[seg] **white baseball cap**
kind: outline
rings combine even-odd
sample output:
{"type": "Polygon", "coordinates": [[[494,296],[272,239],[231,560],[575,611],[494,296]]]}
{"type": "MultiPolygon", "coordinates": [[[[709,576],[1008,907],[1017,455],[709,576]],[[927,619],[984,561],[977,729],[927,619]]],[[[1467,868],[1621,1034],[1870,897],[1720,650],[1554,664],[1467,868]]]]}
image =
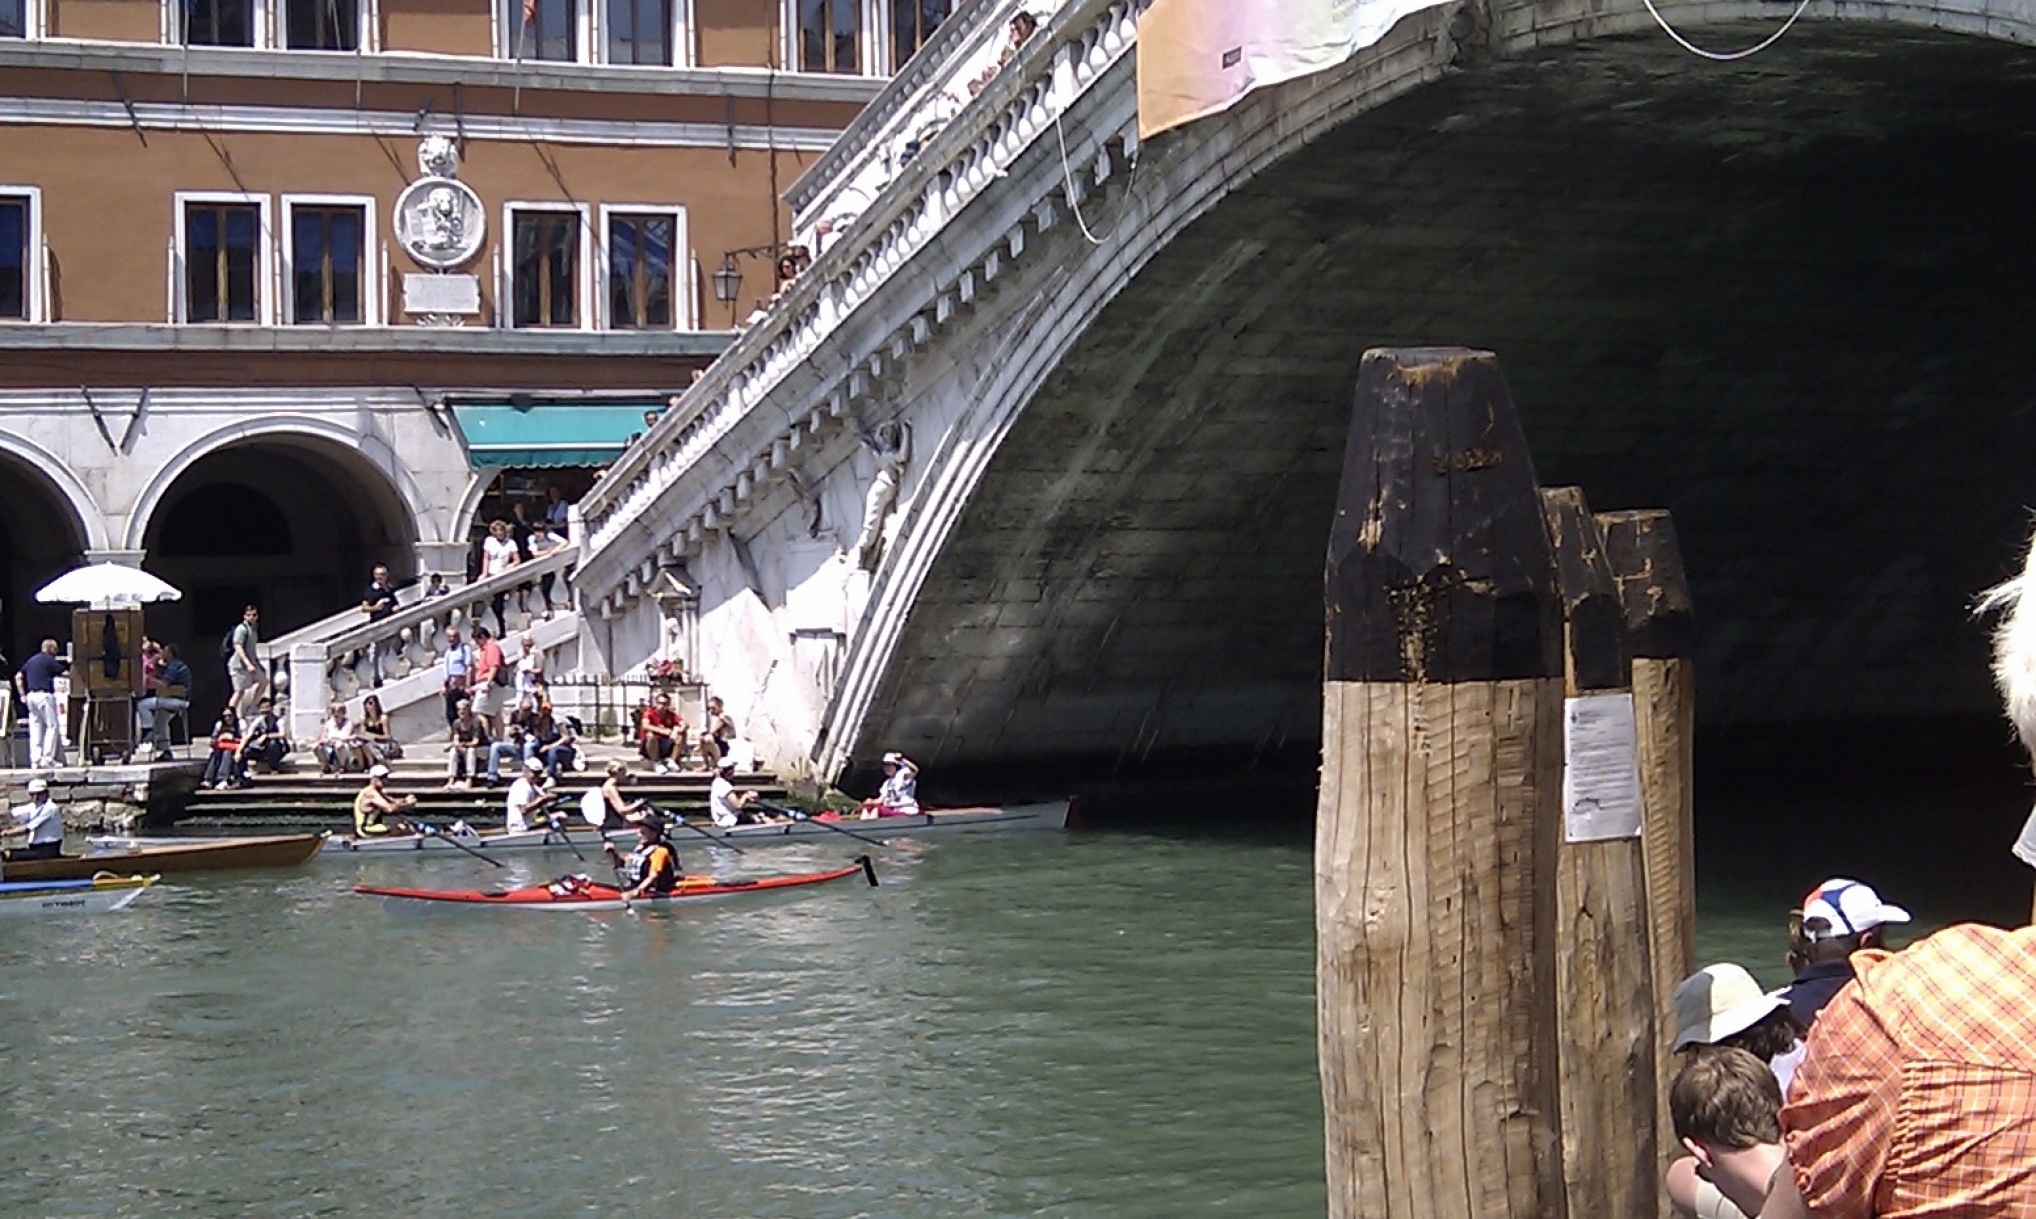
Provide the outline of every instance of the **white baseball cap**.
{"type": "Polygon", "coordinates": [[[1844,878],[1833,878],[1822,883],[1804,899],[1802,914],[1804,935],[1812,941],[1856,935],[1883,925],[1909,923],[1912,917],[1906,909],[1884,902],[1873,888],[1860,882],[1844,878]],[[1820,921],[1820,925],[1812,926],[1813,921],[1820,921]]]}
{"type": "Polygon", "coordinates": [[[370,778],[385,778],[390,776],[392,772],[386,765],[379,764],[375,764],[368,769],[367,773],[370,778]]]}
{"type": "Polygon", "coordinates": [[[1734,963],[1711,964],[1678,984],[1673,993],[1673,1007],[1678,1027],[1672,1048],[1679,1050],[1690,1044],[1712,1044],[1747,1030],[1774,1011],[1787,1007],[1787,1000],[1778,993],[1764,992],[1748,971],[1734,963]]]}
{"type": "Polygon", "coordinates": [[[904,760],[904,755],[898,751],[888,751],[882,755],[881,760],[882,764],[893,765],[902,764],[904,760]]]}
{"type": "Polygon", "coordinates": [[[525,758],[523,765],[526,770],[533,772],[542,772],[546,769],[543,761],[535,757],[525,758]]]}
{"type": "Polygon", "coordinates": [[[26,790],[30,795],[49,792],[49,785],[46,779],[40,778],[35,778],[28,781],[26,790]]]}

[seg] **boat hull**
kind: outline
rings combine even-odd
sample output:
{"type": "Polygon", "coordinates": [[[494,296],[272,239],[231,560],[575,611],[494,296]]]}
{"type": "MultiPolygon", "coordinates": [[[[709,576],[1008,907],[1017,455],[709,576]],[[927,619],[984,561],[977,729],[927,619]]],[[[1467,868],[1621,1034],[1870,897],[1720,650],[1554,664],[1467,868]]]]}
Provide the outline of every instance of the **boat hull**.
{"type": "MultiPolygon", "coordinates": [[[[974,806],[930,810],[914,816],[862,819],[852,816],[830,819],[815,818],[721,828],[704,819],[688,819],[682,827],[675,827],[675,841],[682,845],[687,837],[709,836],[745,845],[755,842],[840,838],[843,830],[867,838],[886,838],[967,832],[994,832],[1067,829],[1073,801],[1060,801],[1004,806],[974,806]]],[[[618,841],[634,839],[634,830],[611,831],[610,838],[618,841]]]]}
{"type": "Polygon", "coordinates": [[[364,837],[332,836],[323,847],[326,854],[370,853],[374,854],[425,851],[462,854],[462,848],[492,854],[503,851],[570,850],[574,847],[598,848],[602,838],[590,828],[576,832],[534,829],[514,834],[497,831],[466,835],[454,835],[444,832],[427,835],[396,835],[364,837]]]}
{"type": "Polygon", "coordinates": [[[89,878],[100,872],[167,873],[236,868],[275,868],[299,866],[309,861],[324,844],[325,833],[204,840],[185,840],[174,845],[154,846],[101,854],[6,862],[0,865],[0,881],[28,881],[89,878]]]}
{"type": "Polygon", "coordinates": [[[74,880],[15,882],[0,883],[0,916],[100,913],[124,909],[160,878],[153,875],[133,875],[74,880]]]}
{"type": "Polygon", "coordinates": [[[873,866],[866,855],[853,864],[825,871],[734,881],[689,876],[670,894],[647,895],[625,904],[617,888],[578,877],[549,884],[502,891],[436,890],[357,885],[356,893],[402,900],[523,910],[598,912],[620,910],[632,905],[654,909],[814,890],[831,883],[865,880],[873,887],[877,882],[873,866]]]}

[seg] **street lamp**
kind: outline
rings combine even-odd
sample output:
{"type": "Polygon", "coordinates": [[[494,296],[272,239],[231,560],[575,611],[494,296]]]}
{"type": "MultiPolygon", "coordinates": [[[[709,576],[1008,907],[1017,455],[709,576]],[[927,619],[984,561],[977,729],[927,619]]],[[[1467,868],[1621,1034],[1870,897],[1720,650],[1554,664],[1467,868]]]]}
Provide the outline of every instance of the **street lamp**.
{"type": "Polygon", "coordinates": [[[731,252],[725,254],[722,266],[712,276],[716,300],[722,303],[732,303],[738,299],[743,277],[737,264],[735,254],[731,252]]]}

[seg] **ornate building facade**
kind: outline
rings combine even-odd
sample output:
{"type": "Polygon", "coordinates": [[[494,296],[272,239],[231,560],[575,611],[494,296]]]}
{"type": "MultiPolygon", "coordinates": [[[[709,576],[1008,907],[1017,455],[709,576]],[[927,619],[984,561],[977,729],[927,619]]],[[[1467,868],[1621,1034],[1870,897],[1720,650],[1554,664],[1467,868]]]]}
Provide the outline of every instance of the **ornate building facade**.
{"type": "Polygon", "coordinates": [[[734,324],[776,289],[774,263],[791,238],[780,196],[947,15],[952,0],[0,0],[0,646],[15,656],[62,619],[29,597],[47,577],[85,557],[136,557],[187,592],[150,625],[201,652],[252,601],[272,634],[356,603],[370,565],[388,563],[399,580],[439,569],[458,582],[477,526],[558,490],[574,496],[728,343],[734,324]]]}

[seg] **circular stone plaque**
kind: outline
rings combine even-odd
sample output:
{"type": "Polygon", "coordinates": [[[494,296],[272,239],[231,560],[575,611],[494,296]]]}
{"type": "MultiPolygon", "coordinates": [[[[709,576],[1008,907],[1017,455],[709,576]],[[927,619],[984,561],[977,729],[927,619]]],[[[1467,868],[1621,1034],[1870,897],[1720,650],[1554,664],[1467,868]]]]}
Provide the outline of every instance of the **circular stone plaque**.
{"type": "Polygon", "coordinates": [[[454,268],[472,260],[479,251],[486,236],[486,220],[482,203],[473,189],[454,179],[442,177],[420,177],[404,189],[394,203],[394,233],[400,245],[421,265],[438,269],[454,268]]]}

